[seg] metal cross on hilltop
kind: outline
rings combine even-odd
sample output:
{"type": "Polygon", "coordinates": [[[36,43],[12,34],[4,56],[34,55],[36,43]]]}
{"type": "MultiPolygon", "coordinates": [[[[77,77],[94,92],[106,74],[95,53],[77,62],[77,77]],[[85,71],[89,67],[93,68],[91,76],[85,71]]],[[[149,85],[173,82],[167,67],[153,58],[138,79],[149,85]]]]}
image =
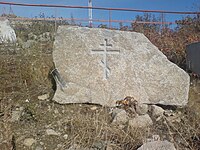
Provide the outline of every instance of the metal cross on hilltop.
{"type": "Polygon", "coordinates": [[[103,56],[103,60],[101,60],[101,65],[103,68],[104,73],[103,74],[103,79],[106,80],[107,80],[110,73],[110,69],[107,64],[107,55],[110,54],[118,54],[121,52],[118,50],[110,50],[107,48],[112,47],[112,44],[108,44],[108,39],[105,39],[104,44],[100,44],[100,46],[103,46],[103,50],[92,50],[91,53],[94,54],[102,54],[103,56]]]}

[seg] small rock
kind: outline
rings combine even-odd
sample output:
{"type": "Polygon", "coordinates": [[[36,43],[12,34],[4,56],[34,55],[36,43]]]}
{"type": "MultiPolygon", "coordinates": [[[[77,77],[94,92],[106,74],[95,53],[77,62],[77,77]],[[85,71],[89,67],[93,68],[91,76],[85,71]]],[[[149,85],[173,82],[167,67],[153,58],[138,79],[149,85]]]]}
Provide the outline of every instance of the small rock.
{"type": "Polygon", "coordinates": [[[18,121],[22,115],[22,113],[24,109],[24,107],[17,107],[16,109],[12,111],[11,122],[18,121]]]}
{"type": "Polygon", "coordinates": [[[94,143],[92,147],[94,149],[100,150],[104,150],[106,147],[106,143],[103,141],[98,141],[94,143]]]}
{"type": "Polygon", "coordinates": [[[38,99],[41,100],[45,100],[49,98],[49,94],[46,94],[38,96],[38,99]]]}
{"type": "Polygon", "coordinates": [[[147,142],[160,141],[160,136],[158,135],[152,135],[152,138],[147,138],[145,142],[143,143],[147,142]]]}
{"type": "Polygon", "coordinates": [[[52,129],[47,129],[46,131],[47,135],[54,135],[58,136],[62,134],[58,132],[57,132],[52,129]]]}
{"type": "Polygon", "coordinates": [[[136,150],[176,150],[176,149],[173,143],[171,143],[167,141],[156,141],[152,142],[149,142],[144,144],[139,148],[136,150]]]}
{"type": "Polygon", "coordinates": [[[68,139],[68,134],[66,134],[62,137],[66,140],[68,139]]]}
{"type": "Polygon", "coordinates": [[[116,109],[114,110],[113,111],[113,116],[112,114],[113,118],[114,118],[112,123],[119,124],[126,124],[127,123],[129,118],[125,110],[120,109],[116,109]]]}
{"type": "Polygon", "coordinates": [[[36,140],[32,138],[28,138],[26,139],[25,139],[23,144],[28,147],[31,147],[35,142],[36,144],[36,140]]]}
{"type": "Polygon", "coordinates": [[[12,111],[11,122],[18,121],[20,118],[22,114],[22,111],[24,111],[19,109],[17,110],[12,111]]]}
{"type": "Polygon", "coordinates": [[[165,110],[162,108],[158,106],[154,105],[153,106],[152,104],[151,109],[150,111],[153,117],[158,117],[163,116],[165,110]]]}
{"type": "Polygon", "coordinates": [[[137,116],[134,118],[129,120],[129,124],[128,122],[129,126],[130,126],[134,128],[138,128],[147,127],[154,124],[153,123],[153,122],[151,118],[150,118],[148,114],[145,115],[137,116]]]}
{"type": "Polygon", "coordinates": [[[55,149],[59,149],[63,147],[63,145],[61,144],[57,144],[57,148],[55,149]]]}
{"type": "Polygon", "coordinates": [[[148,111],[148,105],[146,104],[141,104],[139,103],[136,108],[136,110],[135,110],[138,115],[143,115],[147,113],[148,111]]]}
{"type": "Polygon", "coordinates": [[[98,107],[96,106],[92,106],[94,107],[89,108],[93,111],[97,110],[98,107]]]}

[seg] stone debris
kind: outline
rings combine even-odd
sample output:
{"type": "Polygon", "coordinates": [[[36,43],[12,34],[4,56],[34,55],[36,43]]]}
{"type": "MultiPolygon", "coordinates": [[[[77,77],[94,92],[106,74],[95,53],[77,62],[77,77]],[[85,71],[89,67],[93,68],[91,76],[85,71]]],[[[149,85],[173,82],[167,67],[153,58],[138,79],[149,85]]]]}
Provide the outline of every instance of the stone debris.
{"type": "Polygon", "coordinates": [[[152,137],[151,138],[147,138],[144,143],[158,141],[160,141],[160,136],[158,135],[152,135],[152,137]]]}
{"type": "Polygon", "coordinates": [[[36,143],[36,140],[33,138],[26,138],[23,143],[25,146],[30,147],[35,143],[36,143]]]}
{"type": "Polygon", "coordinates": [[[151,107],[150,112],[152,116],[156,118],[161,117],[164,115],[165,110],[164,109],[160,107],[155,105],[151,105],[151,107]]]}
{"type": "Polygon", "coordinates": [[[56,130],[50,129],[46,129],[46,133],[47,135],[51,135],[60,136],[62,134],[59,132],[54,131],[56,130]]]}
{"type": "Polygon", "coordinates": [[[16,111],[12,111],[12,115],[11,120],[12,122],[17,121],[20,119],[22,112],[18,110],[16,111]]]}
{"type": "Polygon", "coordinates": [[[20,120],[20,118],[22,115],[24,108],[22,107],[18,107],[20,108],[15,108],[17,109],[12,111],[11,122],[18,121],[20,120]]]}
{"type": "Polygon", "coordinates": [[[39,98],[37,99],[42,100],[47,100],[49,98],[49,94],[44,94],[37,97],[39,98]]]}
{"type": "Polygon", "coordinates": [[[149,116],[148,114],[142,115],[138,115],[134,117],[130,117],[125,110],[121,109],[114,109],[112,114],[112,118],[113,118],[112,124],[120,125],[122,128],[126,126],[127,124],[132,127],[135,128],[143,128],[148,127],[152,125],[153,125],[153,121],[152,120],[149,116]]]}
{"type": "Polygon", "coordinates": [[[99,108],[96,106],[94,106],[90,108],[90,110],[95,111],[99,108]]]}
{"type": "Polygon", "coordinates": [[[152,141],[154,142],[149,142],[144,144],[139,148],[136,150],[176,150],[176,149],[173,143],[171,143],[167,141],[152,141]]]}
{"type": "Polygon", "coordinates": [[[188,104],[188,97],[190,81],[189,75],[183,70],[168,60],[166,56],[141,33],[120,31],[94,28],[79,27],[63,26],[59,26],[54,43],[53,60],[57,69],[55,76],[57,84],[57,89],[53,98],[57,102],[62,104],[73,103],[93,103],[112,107],[115,105],[115,101],[123,98],[128,95],[133,97],[141,103],[171,105],[178,105],[182,106],[188,104]]]}
{"type": "Polygon", "coordinates": [[[136,107],[136,113],[139,115],[143,115],[147,114],[148,110],[148,105],[146,104],[138,103],[138,105],[136,107]]]}
{"type": "Polygon", "coordinates": [[[8,19],[4,19],[6,20],[0,20],[0,43],[15,43],[17,38],[16,37],[15,31],[14,30],[10,25],[10,23],[8,19]]]}
{"type": "Polygon", "coordinates": [[[117,109],[113,110],[113,115],[112,113],[113,119],[112,123],[117,124],[126,124],[127,123],[129,118],[125,110],[120,109],[117,109]]]}
{"type": "Polygon", "coordinates": [[[68,138],[68,134],[64,134],[66,135],[63,135],[63,137],[66,141],[68,138]]]}
{"type": "Polygon", "coordinates": [[[150,126],[153,125],[153,121],[152,120],[149,116],[150,115],[147,114],[143,115],[134,117],[136,118],[131,118],[128,123],[128,125],[134,128],[145,128],[150,126]]]}

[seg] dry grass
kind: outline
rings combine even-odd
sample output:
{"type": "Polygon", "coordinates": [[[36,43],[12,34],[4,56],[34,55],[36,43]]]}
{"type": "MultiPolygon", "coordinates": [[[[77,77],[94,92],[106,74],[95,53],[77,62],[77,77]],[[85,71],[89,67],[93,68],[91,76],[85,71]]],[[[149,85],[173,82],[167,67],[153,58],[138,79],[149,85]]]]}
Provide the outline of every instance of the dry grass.
{"type": "MultiPolygon", "coordinates": [[[[199,117],[197,114],[196,109],[193,109],[195,105],[193,104],[181,110],[180,122],[171,122],[166,118],[165,118],[159,122],[155,122],[155,126],[148,133],[138,129],[134,129],[130,128],[122,129],[119,126],[110,124],[110,119],[108,114],[104,110],[100,113],[78,113],[64,123],[69,127],[69,138],[64,142],[63,150],[74,144],[80,145],[83,147],[93,147],[98,142],[105,142],[111,145],[115,150],[134,150],[142,144],[142,141],[154,134],[159,134],[164,141],[166,139],[174,143],[177,149],[185,149],[196,150],[200,149],[200,132],[199,117]]],[[[49,73],[53,65],[51,56],[38,55],[38,56],[15,57],[10,55],[0,59],[1,63],[1,77],[4,77],[4,80],[1,80],[1,92],[0,111],[3,116],[1,118],[1,137],[3,137],[0,146],[1,149],[14,149],[15,145],[13,141],[14,135],[10,120],[12,108],[21,102],[20,100],[31,99],[36,99],[38,95],[52,91],[52,84],[48,77],[49,73]]],[[[191,97],[197,98],[194,91],[190,91],[191,97]]]]}
{"type": "MultiPolygon", "coordinates": [[[[155,121],[153,127],[149,130],[135,129],[128,127],[122,129],[120,126],[111,124],[111,119],[106,108],[101,108],[99,112],[92,112],[87,109],[82,109],[85,111],[75,113],[71,118],[62,120],[62,125],[68,127],[69,138],[66,140],[61,149],[65,149],[74,144],[77,144],[83,147],[92,147],[99,142],[104,142],[112,146],[113,150],[135,150],[138,146],[142,145],[142,141],[149,137],[156,134],[160,135],[162,140],[168,140],[174,143],[177,149],[183,150],[185,149],[196,150],[200,150],[200,114],[200,109],[197,109],[197,100],[199,96],[200,89],[191,89],[190,94],[190,106],[180,110],[181,112],[179,121],[171,122],[168,118],[164,118],[157,122],[155,121]]],[[[26,99],[30,100],[30,106],[33,101],[37,101],[37,96],[46,93],[52,92],[52,83],[49,74],[53,67],[52,55],[46,53],[45,49],[52,49],[52,43],[39,43],[26,50],[22,49],[20,55],[16,54],[6,54],[0,56],[0,130],[0,149],[4,149],[8,150],[15,149],[14,134],[14,130],[10,121],[12,109],[18,105],[23,105],[26,99]]],[[[27,33],[23,30],[22,34],[23,38],[21,39],[26,39],[27,33]]],[[[10,49],[22,48],[16,45],[10,49]]],[[[75,106],[75,112],[80,106],[75,106]]],[[[45,108],[43,113],[45,114],[47,110],[45,108]]],[[[47,105],[51,106],[52,102],[47,105]]]]}
{"type": "Polygon", "coordinates": [[[107,112],[103,109],[100,110],[102,111],[97,113],[87,112],[86,114],[82,113],[78,113],[75,115],[69,120],[65,122],[69,129],[70,129],[69,134],[70,138],[68,139],[64,145],[63,149],[69,148],[72,145],[76,144],[81,146],[82,147],[86,147],[88,148],[95,147],[95,143],[101,143],[101,141],[104,145],[108,144],[111,145],[114,150],[134,150],[139,146],[141,145],[142,140],[145,136],[146,132],[145,130],[129,128],[123,129],[120,126],[111,124],[111,119],[107,112]]]}
{"type": "Polygon", "coordinates": [[[20,103],[24,100],[29,99],[33,99],[39,95],[46,92],[51,92],[52,84],[48,76],[50,70],[53,66],[52,58],[47,55],[36,55],[38,56],[26,55],[8,54],[10,53],[0,56],[0,94],[0,116],[1,136],[2,140],[0,142],[0,149],[14,149],[13,136],[13,132],[11,128],[11,121],[10,123],[12,108],[20,103]]]}
{"type": "MultiPolygon", "coordinates": [[[[199,150],[200,148],[200,116],[198,111],[195,110],[193,106],[189,105],[185,107],[177,109],[175,112],[176,112],[175,116],[164,117],[160,120],[156,122],[155,120],[154,123],[154,128],[151,129],[151,133],[160,135],[161,139],[171,141],[175,145],[178,150],[199,150]]],[[[192,100],[191,98],[190,101],[192,100]]]]}

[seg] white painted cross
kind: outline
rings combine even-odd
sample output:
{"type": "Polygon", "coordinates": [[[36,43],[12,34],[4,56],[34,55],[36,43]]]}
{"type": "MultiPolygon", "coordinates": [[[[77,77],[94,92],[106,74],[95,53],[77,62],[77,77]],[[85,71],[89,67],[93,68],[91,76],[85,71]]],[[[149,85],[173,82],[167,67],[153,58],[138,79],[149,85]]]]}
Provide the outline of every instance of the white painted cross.
{"type": "Polygon", "coordinates": [[[110,69],[107,64],[107,54],[118,54],[121,52],[118,50],[109,50],[108,47],[112,47],[112,44],[108,44],[108,39],[105,39],[104,44],[101,44],[99,45],[104,47],[103,50],[92,50],[91,53],[94,54],[102,54],[103,56],[103,60],[101,60],[101,66],[102,66],[104,71],[103,75],[103,79],[106,80],[107,80],[110,73],[110,69]]]}

